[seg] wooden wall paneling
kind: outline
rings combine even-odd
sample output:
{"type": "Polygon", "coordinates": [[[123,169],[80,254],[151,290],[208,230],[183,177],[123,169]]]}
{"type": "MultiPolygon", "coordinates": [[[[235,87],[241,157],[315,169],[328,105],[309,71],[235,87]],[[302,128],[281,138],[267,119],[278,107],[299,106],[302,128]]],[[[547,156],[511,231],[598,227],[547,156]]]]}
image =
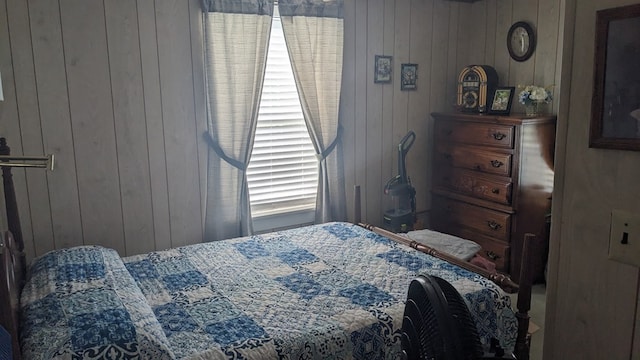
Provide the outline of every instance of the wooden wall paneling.
{"type": "Polygon", "coordinates": [[[458,74],[462,69],[458,68],[457,51],[457,46],[450,46],[457,43],[459,26],[459,9],[460,5],[457,3],[449,3],[449,21],[448,36],[447,73],[448,80],[446,84],[446,98],[447,106],[453,106],[457,104],[457,82],[458,74]]]}
{"type": "Polygon", "coordinates": [[[513,0],[496,0],[497,4],[496,10],[496,21],[495,54],[494,67],[498,74],[500,86],[517,86],[509,76],[510,72],[511,59],[507,49],[506,42],[508,31],[513,22],[513,0]]]}
{"type": "Polygon", "coordinates": [[[191,40],[192,73],[194,93],[193,99],[195,112],[195,116],[194,120],[196,129],[196,138],[198,161],[201,207],[202,228],[204,233],[204,222],[206,210],[207,176],[207,164],[209,148],[202,135],[208,130],[205,99],[206,93],[205,87],[204,62],[203,13],[202,14],[201,0],[190,0],[189,5],[191,40]]]}
{"type": "MultiPolygon", "coordinates": [[[[429,112],[438,111],[449,111],[452,109],[451,97],[447,95],[447,90],[455,81],[455,77],[448,72],[448,52],[449,46],[448,41],[450,20],[448,3],[436,0],[433,4],[433,39],[431,45],[431,50],[432,58],[431,62],[430,93],[430,108],[429,112]]],[[[431,180],[433,168],[433,154],[429,145],[433,143],[434,132],[433,131],[433,119],[430,114],[426,114],[427,134],[424,139],[427,145],[426,162],[424,165],[428,171],[427,178],[429,182],[425,191],[425,204],[427,208],[431,209],[431,180]]],[[[424,226],[428,225],[427,219],[424,226]]]]}
{"type": "MultiPolygon", "coordinates": [[[[9,28],[11,39],[11,49],[16,95],[20,125],[20,136],[22,140],[22,151],[24,155],[41,156],[44,152],[35,76],[33,52],[31,44],[31,36],[27,3],[20,0],[8,0],[7,5],[9,16],[9,28]]],[[[35,255],[34,239],[52,240],[52,226],[47,179],[47,171],[43,169],[26,169],[25,174],[29,200],[28,207],[30,216],[20,221],[27,227],[31,227],[32,238],[25,237],[25,250],[28,255],[35,255]]],[[[27,205],[26,201],[21,201],[22,204],[27,205]]]]}
{"type": "MultiPolygon", "coordinates": [[[[432,55],[430,74],[430,111],[450,111],[452,104],[446,90],[449,84],[455,82],[455,78],[450,76],[448,72],[448,52],[449,46],[448,42],[450,18],[449,17],[449,7],[447,3],[442,1],[434,1],[433,6],[433,39],[431,43],[431,57],[432,55]]],[[[428,115],[429,130],[429,134],[432,134],[432,126],[433,122],[430,115],[428,115]]],[[[431,137],[425,139],[429,144],[431,137]]]]}
{"type": "Polygon", "coordinates": [[[485,16],[486,18],[485,22],[486,28],[484,59],[484,64],[494,64],[496,56],[496,47],[497,25],[497,0],[486,0],[485,16]]]}
{"type": "Polygon", "coordinates": [[[486,52],[487,34],[488,36],[487,27],[487,1],[480,1],[465,6],[470,8],[471,22],[467,26],[468,35],[470,43],[468,47],[471,51],[469,58],[469,64],[485,64],[486,52]]]}
{"type": "MultiPolygon", "coordinates": [[[[556,58],[558,51],[558,37],[560,21],[559,17],[560,11],[560,3],[555,0],[539,0],[537,35],[537,46],[535,52],[535,60],[534,64],[535,68],[533,83],[540,86],[551,86],[555,84],[556,70],[556,58]]],[[[549,106],[548,110],[552,111],[553,106],[549,106]]]]}
{"type": "Polygon", "coordinates": [[[168,183],[162,104],[156,23],[155,0],[137,0],[137,10],[139,33],[142,79],[146,125],[150,180],[155,246],[156,250],[171,248],[171,224],[169,212],[168,183]]]}
{"type": "MultiPolygon", "coordinates": [[[[560,146],[560,161],[556,161],[556,175],[562,182],[561,192],[554,194],[554,205],[548,302],[545,331],[545,358],[559,358],[627,359],[634,358],[632,353],[639,278],[637,268],[607,259],[611,209],[622,209],[632,212],[640,212],[637,179],[640,175],[640,168],[634,166],[640,159],[640,153],[633,152],[588,149],[588,133],[590,108],[582,105],[590,102],[592,96],[594,39],[595,35],[595,12],[601,8],[621,5],[622,1],[606,1],[581,1],[569,2],[564,6],[575,6],[575,26],[568,29],[574,43],[563,44],[562,48],[571,52],[571,63],[562,62],[562,73],[571,73],[570,85],[562,80],[561,110],[559,139],[567,138],[560,146]]],[[[572,22],[572,14],[565,14],[565,22],[572,22]]]]}
{"type": "MultiPolygon", "coordinates": [[[[551,274],[548,302],[551,304],[547,310],[545,336],[554,358],[558,358],[572,349],[572,345],[567,342],[573,337],[561,330],[564,324],[575,324],[580,321],[580,331],[571,330],[577,336],[584,336],[584,327],[592,321],[580,319],[577,311],[567,307],[569,300],[575,303],[578,298],[583,309],[587,309],[587,303],[592,300],[596,290],[585,296],[585,286],[570,285],[572,281],[587,282],[579,279],[586,274],[573,273],[579,271],[573,263],[579,262],[583,252],[570,251],[577,246],[581,249],[588,250],[582,238],[571,239],[580,236],[590,238],[589,234],[594,230],[594,225],[600,222],[577,221],[576,217],[584,216],[584,211],[576,212],[575,198],[566,196],[576,184],[577,179],[572,174],[576,171],[580,174],[584,174],[583,166],[574,161],[588,161],[585,157],[587,143],[585,139],[584,149],[575,138],[577,129],[575,121],[566,123],[566,131],[563,144],[566,151],[561,161],[562,165],[556,172],[564,180],[561,190],[553,199],[554,217],[557,218],[555,203],[559,201],[562,205],[562,224],[554,222],[551,227],[558,227],[560,231],[558,239],[560,243],[557,247],[557,257],[553,253],[550,258],[556,257],[558,261],[549,266],[557,270],[551,274]],[[590,224],[588,232],[569,225],[578,223],[590,224]],[[554,335],[553,339],[546,335],[554,335]],[[580,289],[580,293],[574,292],[580,289]]],[[[593,64],[592,59],[581,58],[585,52],[576,50],[585,46],[592,51],[595,30],[586,24],[583,16],[580,22],[576,22],[575,27],[569,30],[575,34],[575,40],[572,47],[569,51],[573,53],[573,63],[563,65],[563,71],[571,71],[571,97],[565,100],[571,105],[580,99],[591,98],[591,86],[585,87],[584,82],[580,82],[583,86],[578,87],[577,79],[584,75],[579,73],[593,64]],[[583,29],[590,32],[591,41],[587,36],[579,36],[575,29],[583,29]]],[[[567,110],[566,118],[577,116],[588,116],[584,111],[577,115],[573,106],[567,110]]],[[[599,171],[614,171],[608,167],[599,171]]],[[[591,269],[596,268],[596,264],[592,262],[591,269]]],[[[587,198],[589,193],[585,193],[581,195],[587,198]]],[[[550,245],[553,251],[554,246],[553,241],[550,245]]],[[[583,338],[585,344],[589,339],[583,338]]],[[[594,204],[596,199],[590,199],[594,204]]],[[[593,256],[592,250],[589,256],[593,256]]],[[[593,359],[597,358],[594,353],[593,359]]],[[[580,4],[580,0],[575,1],[580,4]]],[[[593,244],[592,240],[589,245],[593,244]]]]}
{"type": "Polygon", "coordinates": [[[433,0],[412,0],[411,5],[410,62],[418,64],[416,91],[409,91],[408,128],[416,133],[416,140],[407,155],[406,161],[407,173],[411,178],[412,185],[416,191],[416,207],[418,212],[428,209],[430,205],[430,180],[428,176],[430,169],[429,163],[425,164],[425,159],[428,159],[429,150],[429,144],[428,140],[431,136],[428,132],[430,101],[431,64],[432,58],[431,52],[433,36],[433,0]]]}
{"type": "MultiPolygon", "coordinates": [[[[14,155],[18,155],[22,154],[22,142],[19,118],[17,94],[16,91],[13,62],[10,45],[11,43],[8,18],[12,16],[8,11],[5,1],[5,6],[0,6],[0,72],[2,76],[2,82],[4,101],[0,103],[0,136],[5,137],[14,155]]],[[[29,200],[25,172],[23,169],[15,169],[18,171],[13,171],[13,176],[17,199],[20,199],[19,214],[22,223],[25,224],[23,231],[23,236],[25,243],[25,249],[33,251],[33,235],[30,224],[29,200]]]]}
{"type": "Polygon", "coordinates": [[[74,147],[76,159],[78,184],[83,228],[84,244],[98,243],[115,249],[122,255],[126,254],[126,245],[123,238],[123,225],[118,168],[114,122],[112,94],[109,73],[108,52],[106,40],[105,17],[103,2],[98,0],[69,0],[60,3],[62,26],[62,31],[67,74],[74,147]]]}
{"type": "MultiPolygon", "coordinates": [[[[381,84],[382,90],[382,140],[381,145],[382,149],[381,178],[381,186],[378,197],[381,197],[381,214],[385,211],[385,205],[386,195],[383,194],[383,187],[389,179],[396,175],[393,171],[393,165],[397,160],[397,146],[393,134],[394,110],[394,88],[399,82],[400,78],[400,74],[397,70],[396,61],[395,56],[392,60],[392,66],[391,83],[381,84]]],[[[383,39],[383,54],[393,56],[395,43],[395,0],[384,0],[383,39]]]]}
{"type": "MultiPolygon", "coordinates": [[[[409,91],[402,91],[400,78],[401,74],[401,64],[411,62],[411,50],[410,46],[411,26],[411,0],[395,0],[395,6],[394,57],[393,72],[395,75],[393,83],[393,97],[394,101],[393,108],[393,143],[397,145],[408,130],[409,91]]],[[[399,171],[397,161],[393,161],[393,175],[398,174],[399,171]]]]}
{"type": "Polygon", "coordinates": [[[375,83],[373,77],[373,66],[376,54],[382,54],[384,49],[384,0],[368,0],[367,5],[367,50],[366,61],[361,64],[366,64],[367,72],[366,82],[367,86],[366,133],[366,165],[365,173],[367,185],[365,193],[367,199],[366,216],[369,222],[377,224],[382,224],[381,200],[383,187],[382,178],[383,152],[391,150],[382,148],[382,121],[383,99],[382,84],[375,83]]]}
{"type": "Polygon", "coordinates": [[[561,225],[563,221],[564,205],[563,197],[558,194],[564,193],[567,144],[568,126],[568,116],[570,107],[571,89],[571,81],[573,62],[573,46],[575,18],[575,8],[577,0],[566,0],[561,3],[559,16],[560,20],[558,39],[558,51],[556,59],[556,91],[563,88],[562,92],[558,91],[555,96],[554,105],[557,110],[558,120],[556,124],[556,141],[554,165],[554,195],[552,201],[552,208],[551,227],[549,245],[549,255],[547,265],[547,280],[545,315],[545,325],[543,357],[548,359],[564,344],[556,343],[555,324],[555,316],[557,308],[558,277],[560,260],[559,255],[560,251],[561,225]]]}
{"type": "MultiPolygon", "coordinates": [[[[631,359],[630,354],[632,342],[638,279],[638,268],[607,260],[609,224],[601,220],[609,218],[611,202],[602,195],[594,194],[594,186],[600,188],[599,184],[575,181],[572,174],[568,179],[572,186],[565,188],[564,198],[570,205],[573,214],[563,216],[568,225],[563,224],[561,254],[561,262],[558,276],[557,307],[553,322],[556,338],[551,341],[559,343],[552,358],[572,358],[576,357],[598,359],[631,359]],[[609,204],[594,209],[593,204],[594,200],[601,204],[609,204]],[[593,269],[598,269],[597,275],[593,276],[593,269]]],[[[600,165],[605,156],[597,160],[592,156],[581,156],[577,152],[568,159],[588,159],[600,165]]],[[[591,169],[578,169],[574,174],[582,176],[594,173],[591,169]]],[[[617,165],[609,166],[605,165],[604,169],[615,171],[617,165]]],[[[611,194],[609,185],[599,190],[611,194]]]]}
{"type": "Polygon", "coordinates": [[[461,4],[459,6],[459,14],[457,38],[454,43],[456,47],[457,54],[456,56],[458,72],[467,66],[473,64],[474,55],[471,46],[473,42],[471,38],[473,33],[478,32],[472,26],[471,24],[475,24],[475,19],[477,14],[472,13],[472,4],[461,4]]]}
{"type": "Polygon", "coordinates": [[[118,162],[124,231],[127,255],[146,253],[155,250],[147,137],[145,117],[138,24],[136,3],[128,0],[112,0],[104,3],[113,103],[114,117],[118,162]]]}
{"type": "MultiPolygon", "coordinates": [[[[355,29],[355,100],[353,105],[355,112],[355,160],[354,166],[355,170],[355,184],[361,185],[361,192],[363,195],[361,199],[363,209],[369,209],[367,194],[368,194],[368,185],[366,177],[367,158],[366,149],[366,133],[367,121],[366,117],[367,103],[367,84],[371,79],[371,67],[367,66],[372,61],[367,59],[367,40],[368,36],[367,31],[367,0],[354,0],[356,4],[355,29]]],[[[372,220],[367,218],[368,210],[362,212],[363,221],[368,222],[372,220]]]]}
{"type": "Polygon", "coordinates": [[[171,228],[171,243],[172,247],[201,242],[203,238],[198,155],[196,138],[198,135],[194,120],[195,116],[193,97],[194,86],[191,53],[191,41],[188,2],[177,0],[156,0],[156,20],[164,131],[167,160],[169,201],[171,228]]]}
{"type": "Polygon", "coordinates": [[[348,0],[344,2],[344,42],[343,61],[342,84],[340,108],[340,123],[343,128],[343,134],[341,144],[344,161],[345,185],[345,191],[347,195],[347,217],[349,221],[354,221],[354,203],[349,199],[353,199],[353,185],[363,185],[356,182],[356,162],[355,158],[356,148],[356,134],[358,130],[355,126],[355,92],[356,54],[355,50],[356,44],[356,0],[348,0]]]}
{"type": "Polygon", "coordinates": [[[45,154],[53,153],[55,157],[55,170],[47,174],[50,203],[49,210],[53,228],[50,238],[37,238],[35,242],[36,250],[35,255],[40,255],[55,248],[71,247],[83,244],[81,217],[73,139],[64,52],[62,38],[61,20],[58,1],[44,0],[29,0],[29,12],[34,65],[36,77],[40,122],[45,154]]]}
{"type": "MultiPolygon", "coordinates": [[[[510,60],[509,77],[510,82],[516,85],[513,86],[533,84],[534,79],[535,61],[538,52],[534,52],[531,58],[525,61],[521,62],[510,60]]],[[[531,24],[537,34],[539,29],[537,16],[538,12],[538,0],[533,0],[529,1],[513,2],[513,22],[520,21],[526,21],[531,24]]],[[[523,107],[516,100],[512,106],[512,111],[518,111],[523,112],[523,107]]],[[[505,33],[505,43],[506,41],[506,31],[505,33]]]]}

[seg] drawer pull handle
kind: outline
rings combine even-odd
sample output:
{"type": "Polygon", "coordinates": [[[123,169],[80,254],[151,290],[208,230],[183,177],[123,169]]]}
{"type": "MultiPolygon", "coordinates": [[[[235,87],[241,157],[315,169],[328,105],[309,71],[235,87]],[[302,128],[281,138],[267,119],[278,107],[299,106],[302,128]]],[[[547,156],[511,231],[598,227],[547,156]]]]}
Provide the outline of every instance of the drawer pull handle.
{"type": "Polygon", "coordinates": [[[493,160],[492,159],[491,164],[494,168],[498,168],[502,166],[503,164],[504,166],[504,163],[498,160],[493,160]]]}
{"type": "Polygon", "coordinates": [[[494,194],[498,194],[500,193],[500,189],[498,188],[494,188],[490,191],[494,194]]]}
{"type": "Polygon", "coordinates": [[[501,257],[494,252],[492,251],[485,251],[486,255],[490,260],[495,261],[501,257]]]}
{"type": "Polygon", "coordinates": [[[504,139],[506,136],[507,135],[500,132],[495,132],[497,133],[493,133],[493,137],[494,139],[499,141],[500,140],[504,139]]]}
{"type": "Polygon", "coordinates": [[[502,226],[498,223],[492,220],[488,221],[487,220],[487,224],[489,228],[495,231],[495,230],[499,230],[502,226]]]}

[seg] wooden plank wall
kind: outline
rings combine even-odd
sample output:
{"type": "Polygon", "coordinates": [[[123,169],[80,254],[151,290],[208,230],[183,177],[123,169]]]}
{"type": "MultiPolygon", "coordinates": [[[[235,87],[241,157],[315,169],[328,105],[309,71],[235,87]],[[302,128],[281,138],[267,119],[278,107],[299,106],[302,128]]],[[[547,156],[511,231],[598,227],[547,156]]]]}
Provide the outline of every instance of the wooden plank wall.
{"type": "MultiPolygon", "coordinates": [[[[54,173],[37,170],[17,171],[15,177],[30,258],[52,249],[81,244],[100,244],[116,248],[125,255],[201,241],[206,191],[206,147],[200,134],[206,129],[204,97],[201,19],[199,0],[4,0],[0,6],[0,64],[6,101],[0,103],[0,135],[7,137],[16,155],[54,153],[59,161],[54,173]]],[[[497,68],[503,84],[529,82],[552,83],[555,76],[558,17],[553,15],[557,6],[554,0],[513,1],[509,0],[484,0],[472,4],[439,0],[345,0],[345,53],[341,115],[344,130],[343,149],[349,220],[353,219],[352,186],[362,186],[363,220],[380,226],[385,202],[383,186],[397,171],[397,143],[411,129],[418,136],[407,157],[407,171],[417,191],[417,208],[425,221],[430,207],[431,111],[449,111],[455,100],[455,80],[461,68],[469,64],[489,64],[497,68]],[[510,61],[505,45],[506,33],[511,23],[524,18],[532,22],[545,36],[533,58],[524,64],[510,61]],[[373,63],[375,54],[393,55],[392,84],[373,83],[373,63]],[[417,90],[401,92],[399,79],[401,63],[418,63],[417,90]]]]}
{"type": "Polygon", "coordinates": [[[202,241],[206,148],[199,135],[205,130],[201,3],[197,0],[58,0],[5,0],[0,7],[0,63],[6,100],[0,104],[0,135],[7,137],[14,154],[40,155],[46,153],[56,154],[56,171],[18,170],[15,175],[28,256],[32,257],[53,249],[83,244],[98,244],[111,247],[126,255],[202,241]]]}
{"type": "MultiPolygon", "coordinates": [[[[513,86],[529,84],[550,85],[555,84],[559,21],[559,2],[555,0],[514,1],[510,0],[483,0],[471,4],[438,0],[346,0],[345,33],[345,56],[343,88],[342,120],[345,127],[344,153],[345,157],[347,199],[351,199],[353,185],[360,185],[362,193],[363,220],[380,226],[385,206],[384,184],[397,173],[397,144],[410,129],[418,136],[407,156],[407,171],[417,192],[417,206],[420,218],[427,223],[430,204],[430,183],[432,122],[429,114],[434,111],[449,111],[455,103],[456,79],[461,68],[470,64],[486,64],[494,66],[499,74],[500,84],[513,86]],[[521,20],[529,21],[538,31],[538,46],[531,59],[525,62],[516,62],[511,59],[506,48],[506,35],[512,23],[521,20]],[[373,83],[373,63],[375,54],[393,56],[392,84],[373,83]],[[402,63],[418,63],[417,91],[401,91],[399,78],[402,63]]],[[[353,218],[353,205],[348,203],[349,219],[353,218]]],[[[520,104],[514,104],[513,111],[524,111],[520,104]]],[[[557,105],[549,105],[549,111],[554,111],[557,105]]]]}
{"type": "Polygon", "coordinates": [[[557,137],[562,146],[557,146],[556,163],[559,167],[556,172],[556,189],[560,190],[554,197],[545,325],[544,359],[640,359],[640,321],[639,312],[640,273],[637,267],[608,260],[608,252],[611,212],[615,209],[640,214],[640,166],[640,152],[594,149],[588,147],[593,79],[596,11],[636,3],[638,0],[565,0],[562,14],[566,32],[562,65],[563,89],[567,89],[561,96],[560,117],[557,137]]]}
{"type": "MultiPolygon", "coordinates": [[[[634,0],[483,0],[471,4],[438,0],[345,0],[345,68],[341,115],[344,128],[345,186],[350,200],[353,184],[363,186],[363,220],[380,225],[384,204],[383,185],[397,172],[396,145],[410,128],[418,137],[408,156],[407,170],[417,190],[418,208],[424,216],[429,208],[431,111],[447,111],[455,100],[455,77],[464,65],[481,63],[495,66],[503,85],[529,84],[556,85],[555,96],[560,99],[560,78],[566,91],[559,121],[560,154],[557,187],[564,193],[554,196],[554,215],[545,352],[546,358],[639,358],[637,285],[638,270],[606,260],[608,218],[612,207],[639,212],[637,195],[638,159],[635,153],[588,149],[586,135],[592,71],[593,25],[596,9],[638,2],[634,0]],[[505,45],[508,27],[517,20],[529,20],[537,30],[538,42],[533,58],[523,64],[510,60],[505,45]],[[373,84],[373,61],[375,54],[393,55],[392,84],[373,84]],[[401,92],[398,79],[401,63],[418,63],[418,90],[401,92]],[[573,25],[561,31],[567,21],[575,21],[575,46],[557,39],[574,33],[573,25]],[[572,87],[566,86],[572,68],[575,74],[572,87]]],[[[199,136],[205,130],[200,12],[198,0],[5,0],[0,3],[0,63],[5,101],[0,102],[0,135],[7,137],[15,155],[54,153],[58,160],[55,172],[36,170],[14,172],[29,258],[55,248],[84,244],[100,244],[118,249],[123,255],[197,242],[202,240],[202,221],[204,214],[206,149],[199,136]]],[[[353,207],[349,204],[349,217],[353,219],[353,207]]]]}

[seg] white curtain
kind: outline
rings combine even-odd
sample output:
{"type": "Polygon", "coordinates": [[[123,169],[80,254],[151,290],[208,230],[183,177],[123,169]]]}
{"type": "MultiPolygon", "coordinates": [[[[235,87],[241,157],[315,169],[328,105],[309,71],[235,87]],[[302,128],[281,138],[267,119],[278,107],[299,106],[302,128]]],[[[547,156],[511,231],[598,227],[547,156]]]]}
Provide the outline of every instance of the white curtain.
{"type": "Polygon", "coordinates": [[[210,146],[208,164],[208,178],[205,229],[205,241],[219,240],[252,234],[252,224],[246,172],[250,157],[255,132],[266,62],[273,10],[273,0],[203,0],[204,11],[207,101],[208,111],[208,131],[205,136],[210,146]]]}
{"type": "Polygon", "coordinates": [[[339,220],[346,220],[346,205],[344,183],[344,173],[340,145],[339,104],[341,85],[343,53],[343,0],[279,0],[279,9],[284,33],[305,118],[319,161],[319,178],[316,205],[316,223],[339,220]]]}

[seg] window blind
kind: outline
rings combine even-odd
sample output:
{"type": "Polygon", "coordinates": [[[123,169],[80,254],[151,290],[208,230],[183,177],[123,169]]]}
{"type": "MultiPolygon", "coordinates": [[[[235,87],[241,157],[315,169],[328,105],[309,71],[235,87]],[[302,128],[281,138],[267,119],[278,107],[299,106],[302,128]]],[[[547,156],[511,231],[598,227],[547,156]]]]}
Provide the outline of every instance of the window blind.
{"type": "Polygon", "coordinates": [[[254,217],[286,213],[296,211],[314,209],[317,190],[318,164],[304,119],[281,24],[276,7],[273,20],[262,94],[253,149],[247,173],[252,213],[254,217]]]}

